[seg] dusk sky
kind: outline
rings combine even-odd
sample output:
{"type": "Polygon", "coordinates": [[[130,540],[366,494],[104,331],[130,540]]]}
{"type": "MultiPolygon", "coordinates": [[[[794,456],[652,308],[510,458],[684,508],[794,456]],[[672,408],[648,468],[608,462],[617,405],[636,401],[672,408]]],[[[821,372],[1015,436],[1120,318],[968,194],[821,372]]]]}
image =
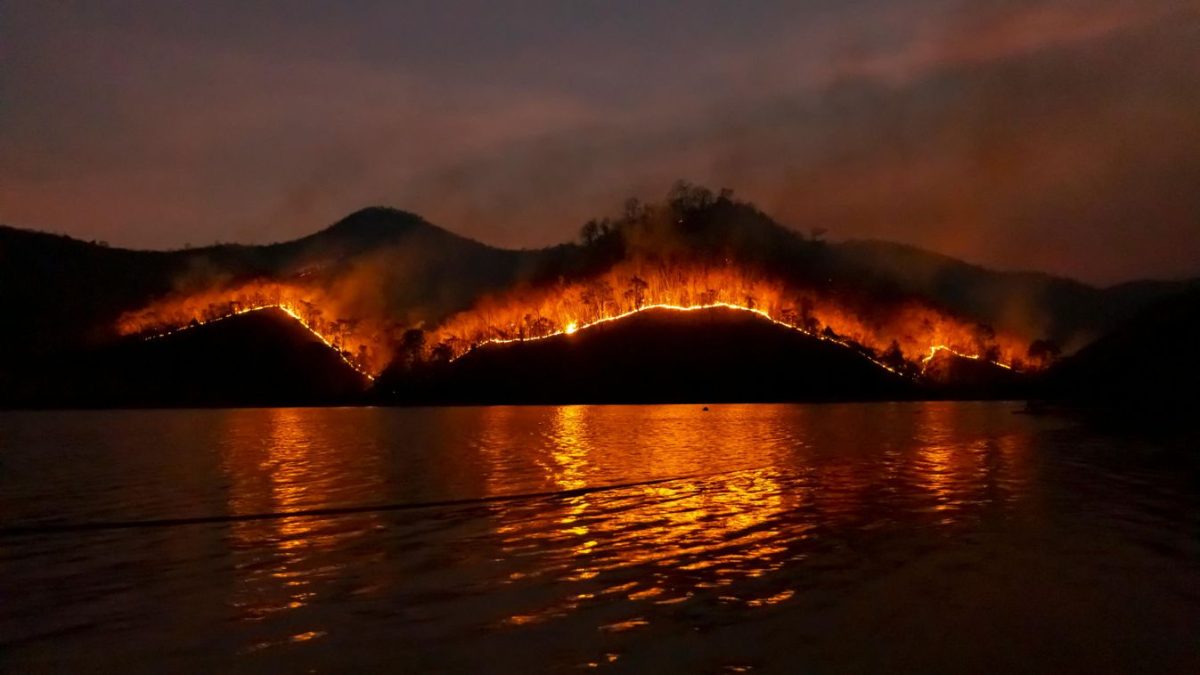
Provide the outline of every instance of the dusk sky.
{"type": "Polygon", "coordinates": [[[677,178],[734,190],[789,226],[827,228],[832,239],[878,238],[910,243],[992,267],[1043,270],[1105,285],[1138,277],[1200,276],[1200,7],[1195,0],[794,0],[786,2],[254,2],[0,1],[0,222],[145,249],[224,242],[264,243],[306,235],[361,207],[382,204],[413,211],[446,228],[494,245],[532,247],[572,238],[587,218],[617,213],[625,197],[659,198],[677,178]]]}

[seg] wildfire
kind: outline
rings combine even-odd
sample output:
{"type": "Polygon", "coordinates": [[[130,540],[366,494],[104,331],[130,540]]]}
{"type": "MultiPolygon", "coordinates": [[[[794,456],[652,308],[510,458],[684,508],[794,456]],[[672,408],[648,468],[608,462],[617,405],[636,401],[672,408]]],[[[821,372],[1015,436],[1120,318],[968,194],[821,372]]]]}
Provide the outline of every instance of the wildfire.
{"type": "MultiPolygon", "coordinates": [[[[921,360],[922,367],[921,372],[924,373],[925,371],[939,353],[945,352],[951,354],[956,357],[972,360],[987,360],[982,356],[978,354],[968,354],[957,351],[950,346],[938,344],[931,347],[928,353],[921,360]]],[[[1015,370],[1014,366],[998,361],[988,361],[994,365],[1009,370],[1015,370]]]]}
{"type": "Polygon", "coordinates": [[[184,296],[166,298],[140,310],[126,313],[117,322],[117,332],[123,335],[144,335],[146,339],[157,339],[202,325],[207,325],[241,315],[272,309],[280,310],[292,318],[317,339],[330,348],[350,367],[372,381],[390,359],[391,351],[387,347],[386,331],[376,322],[342,318],[327,318],[326,308],[333,305],[319,291],[300,286],[273,282],[253,282],[236,287],[211,290],[184,296]]]}
{"type": "MultiPolygon", "coordinates": [[[[844,347],[854,348],[850,343],[823,335],[810,333],[800,328],[775,319],[762,310],[726,303],[712,303],[714,304],[685,306],[662,304],[647,305],[616,316],[607,317],[582,325],[574,322],[570,323],[562,330],[542,335],[512,339],[493,338],[474,346],[481,347],[491,344],[501,344],[534,341],[564,335],[571,335],[581,330],[624,319],[641,312],[652,310],[661,310],[687,312],[714,309],[726,309],[751,313],[779,325],[805,334],[817,339],[834,343],[844,347]]],[[[904,375],[896,369],[864,353],[864,356],[880,367],[899,375],[904,375]]]]}
{"type": "MultiPolygon", "coordinates": [[[[588,279],[537,287],[522,287],[480,301],[471,309],[451,316],[423,335],[411,358],[455,360],[474,348],[570,335],[647,310],[692,311],[717,308],[746,312],[811,337],[852,349],[882,368],[907,377],[920,377],[938,353],[948,352],[964,358],[988,361],[1013,370],[1027,343],[1011,335],[999,334],[916,301],[886,303],[807,289],[798,289],[734,266],[704,266],[626,261],[588,279]]],[[[373,379],[389,364],[405,332],[387,317],[352,312],[353,303],[302,283],[258,281],[164,299],[121,317],[117,327],[121,334],[145,335],[150,339],[243,314],[274,308],[284,311],[363,376],[373,379]]]]}
{"type": "Polygon", "coordinates": [[[149,340],[158,339],[182,332],[201,325],[209,325],[230,318],[251,313],[274,309],[280,310],[296,321],[312,335],[328,347],[334,350],[344,363],[360,374],[374,382],[375,375],[363,370],[363,365],[353,360],[335,345],[331,338],[319,332],[312,326],[307,323],[297,309],[283,304],[268,304],[263,306],[246,307],[207,320],[202,323],[193,323],[161,333],[149,335],[144,339],[149,340]]]}
{"type": "Polygon", "coordinates": [[[731,266],[707,267],[627,262],[584,282],[562,282],[549,288],[520,290],[484,300],[472,309],[451,317],[431,333],[432,340],[452,361],[473,348],[567,335],[651,309],[683,311],[718,308],[747,312],[818,339],[850,347],[889,371],[917,375],[938,351],[947,351],[966,358],[991,361],[1010,369],[1023,353],[1027,341],[967,322],[915,301],[905,301],[886,307],[809,290],[788,288],[783,284],[731,266]]]}

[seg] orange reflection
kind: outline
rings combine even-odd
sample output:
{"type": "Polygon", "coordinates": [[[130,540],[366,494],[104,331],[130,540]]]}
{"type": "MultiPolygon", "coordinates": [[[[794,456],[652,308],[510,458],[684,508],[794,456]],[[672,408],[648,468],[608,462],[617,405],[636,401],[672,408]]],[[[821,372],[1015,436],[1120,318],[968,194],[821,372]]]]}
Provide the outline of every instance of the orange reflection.
{"type": "MultiPolygon", "coordinates": [[[[1011,502],[1028,476],[1029,439],[1006,410],[995,406],[933,403],[859,406],[719,405],[706,412],[697,406],[500,407],[403,414],[405,425],[428,424],[431,435],[400,455],[355,454],[354,434],[372,435],[358,422],[327,429],[327,419],[363,414],[349,411],[243,411],[229,430],[224,451],[231,514],[396,501],[396,494],[372,494],[374,475],[384,475],[415,495],[444,479],[451,498],[548,493],[560,494],[416,511],[405,519],[372,515],[255,521],[231,525],[237,579],[233,602],[243,619],[261,622],[264,646],[319,639],[336,628],[321,621],[311,605],[349,578],[382,576],[376,587],[412,585],[415,579],[395,580],[396,560],[381,564],[383,543],[409,536],[454,565],[446,571],[478,598],[482,592],[495,593],[486,622],[515,627],[571,618],[616,636],[641,631],[699,602],[738,612],[765,612],[801,599],[808,559],[827,569],[860,565],[870,551],[857,544],[876,533],[944,534],[1011,502]]],[[[470,605],[470,623],[479,621],[479,605],[470,605]]],[[[392,425],[389,434],[412,427],[392,425]]]]}
{"type": "Polygon", "coordinates": [[[631,630],[655,619],[645,608],[668,607],[714,592],[719,602],[752,611],[791,601],[797,590],[780,581],[782,568],[837,538],[889,527],[908,518],[924,523],[936,512],[935,528],[958,526],[1002,502],[1028,447],[1020,435],[1003,436],[991,428],[1000,423],[1011,425],[1011,414],[994,406],[980,407],[994,418],[983,418],[961,404],[932,403],[867,406],[715,406],[710,414],[692,406],[576,406],[560,408],[512,408],[486,414],[497,424],[492,451],[481,453],[493,492],[504,492],[511,472],[536,467],[543,472],[544,491],[622,484],[626,487],[566,497],[495,504],[493,531],[503,559],[521,558],[521,567],[505,578],[512,585],[548,578],[564,585],[563,593],[552,601],[508,615],[507,624],[521,625],[561,618],[589,605],[617,600],[632,603],[631,614],[612,624],[631,630]],[[669,481],[644,485],[637,482],[664,478],[669,481]]]}
{"type": "Polygon", "coordinates": [[[918,450],[917,461],[919,465],[923,486],[936,497],[934,508],[938,510],[948,510],[952,505],[956,463],[962,458],[956,443],[954,419],[956,408],[939,402],[925,407],[922,426],[918,436],[923,444],[918,450]]]}
{"type": "MultiPolygon", "coordinates": [[[[317,439],[321,426],[313,409],[266,409],[234,412],[236,418],[224,440],[223,465],[229,484],[229,513],[234,514],[282,513],[330,505],[345,473],[332,463],[346,461],[332,453],[326,439],[317,439]]],[[[375,513],[334,520],[305,517],[287,517],[237,522],[230,524],[231,547],[235,552],[237,582],[231,602],[242,619],[257,621],[307,606],[319,595],[321,583],[348,561],[331,562],[326,558],[375,525],[375,513]]],[[[288,634],[260,642],[249,649],[255,650],[279,644],[312,641],[326,634],[325,626],[294,626],[288,634]]]]}
{"type": "MultiPolygon", "coordinates": [[[[690,598],[698,589],[728,586],[738,579],[759,577],[779,568],[786,548],[770,520],[799,502],[803,493],[782,490],[774,468],[759,468],[705,475],[706,466],[696,464],[696,454],[662,451],[666,449],[713,446],[712,451],[725,456],[764,459],[756,435],[731,433],[740,414],[734,406],[723,415],[691,418],[679,417],[677,407],[648,407],[637,410],[643,419],[623,431],[641,438],[635,452],[622,452],[612,444],[612,422],[626,411],[612,407],[572,406],[548,410],[548,442],[535,461],[546,473],[547,482],[564,491],[611,481],[612,477],[641,475],[652,465],[654,475],[681,476],[678,481],[527,504],[506,505],[499,510],[497,532],[505,552],[542,552],[537,572],[570,583],[590,583],[597,590],[575,594],[552,605],[509,617],[508,623],[525,624],[560,616],[590,601],[620,596],[629,600],[670,604],[690,598]],[[606,465],[603,474],[591,459],[601,457],[606,465]]],[[[634,618],[614,624],[609,630],[626,630],[645,625],[645,619],[634,618]]]]}
{"type": "MultiPolygon", "coordinates": [[[[920,422],[915,434],[919,444],[916,450],[914,474],[919,485],[934,497],[933,509],[939,512],[960,511],[972,504],[1000,497],[995,488],[1001,472],[1005,474],[1005,482],[1021,477],[1027,468],[1025,444],[1018,441],[1019,437],[994,430],[998,421],[1012,422],[994,419],[998,410],[996,406],[945,402],[934,402],[922,405],[920,422]]],[[[1000,414],[1012,417],[1007,411],[999,410],[1000,414]]]]}

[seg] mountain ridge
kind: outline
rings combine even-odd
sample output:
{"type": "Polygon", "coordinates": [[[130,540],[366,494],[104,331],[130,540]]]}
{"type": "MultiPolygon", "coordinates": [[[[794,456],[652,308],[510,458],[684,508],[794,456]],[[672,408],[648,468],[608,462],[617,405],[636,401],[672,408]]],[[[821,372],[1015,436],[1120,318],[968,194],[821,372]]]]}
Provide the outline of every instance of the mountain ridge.
{"type": "Polygon", "coordinates": [[[727,402],[912,398],[919,391],[916,383],[877,364],[846,346],[830,343],[744,310],[716,307],[687,311],[651,307],[620,319],[591,326],[572,334],[560,334],[537,340],[482,346],[449,363],[434,363],[411,370],[391,369],[376,381],[376,392],[383,402],[410,404],[491,404],[727,402]]]}
{"type": "Polygon", "coordinates": [[[646,229],[635,220],[593,222],[584,227],[583,244],[572,242],[539,249],[503,249],[459,235],[408,211],[378,206],[363,208],[305,237],[262,245],[224,244],[163,252],[115,248],[66,236],[0,225],[0,293],[18,330],[0,332],[0,351],[11,359],[92,345],[113,339],[116,318],[161,297],[260,279],[297,280],[329,286],[335,295],[356,294],[348,301],[352,308],[370,302],[374,310],[408,326],[429,326],[502,290],[591,273],[626,254],[628,247],[653,243],[652,255],[674,256],[680,251],[709,249],[712,256],[762,257],[777,269],[808,269],[808,276],[887,297],[920,297],[973,321],[1001,328],[1016,326],[1075,351],[1157,299],[1200,285],[1200,281],[1134,281],[1104,289],[1047,273],[998,271],[905,244],[866,239],[832,243],[806,238],[750,205],[683,184],[670,194],[668,205],[681,204],[699,216],[695,222],[681,222],[664,246],[661,231],[646,229]]]}

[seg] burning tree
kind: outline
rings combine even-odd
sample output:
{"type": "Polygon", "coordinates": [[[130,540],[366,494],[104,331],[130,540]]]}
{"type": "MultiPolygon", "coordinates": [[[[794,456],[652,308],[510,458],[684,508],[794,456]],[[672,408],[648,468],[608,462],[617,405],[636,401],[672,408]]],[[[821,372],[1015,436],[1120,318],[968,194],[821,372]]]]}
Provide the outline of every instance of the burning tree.
{"type": "Polygon", "coordinates": [[[1046,339],[1038,339],[1031,342],[1027,352],[1027,356],[1030,361],[1043,368],[1048,366],[1058,359],[1061,354],[1061,349],[1056,342],[1046,339]]]}
{"type": "Polygon", "coordinates": [[[628,290],[625,291],[625,297],[631,300],[635,309],[641,309],[645,304],[646,293],[649,288],[648,282],[635,275],[630,280],[628,290]]]}

